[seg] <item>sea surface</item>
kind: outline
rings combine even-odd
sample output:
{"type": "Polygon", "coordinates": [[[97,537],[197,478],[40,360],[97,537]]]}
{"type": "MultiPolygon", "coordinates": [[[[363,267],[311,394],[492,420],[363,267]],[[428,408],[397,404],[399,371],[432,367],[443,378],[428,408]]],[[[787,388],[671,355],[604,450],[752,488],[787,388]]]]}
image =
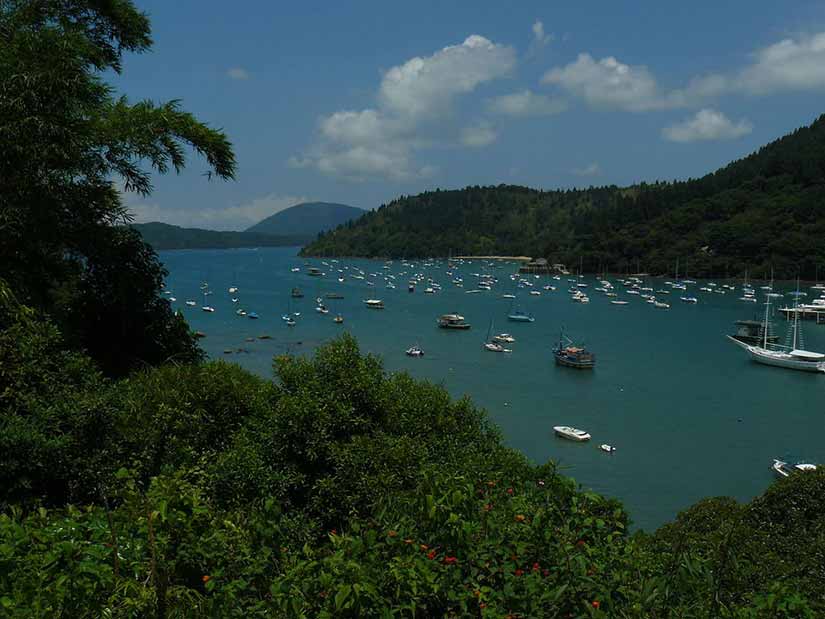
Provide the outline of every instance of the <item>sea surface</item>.
{"type": "MultiPolygon", "coordinates": [[[[480,260],[466,261],[451,270],[445,261],[403,263],[365,260],[308,260],[297,257],[298,248],[263,248],[259,249],[170,251],[159,254],[169,271],[167,288],[193,328],[206,334],[201,344],[212,358],[232,361],[269,378],[273,354],[310,354],[318,346],[345,331],[356,336],[363,351],[380,355],[388,371],[403,371],[444,385],[454,396],[469,395],[501,429],[507,443],[538,463],[552,459],[583,486],[623,501],[636,527],[651,531],[703,497],[726,495],[745,501],[764,491],[774,478],[771,466],[774,458],[825,462],[825,376],[757,365],[723,336],[734,331],[735,320],[764,316],[763,293],[755,283],[760,303],[742,303],[740,287],[724,295],[698,291],[705,281],[688,286],[688,293],[699,298],[697,305],[679,302],[680,291],[658,296],[672,305],[670,310],[658,310],[637,296],[626,295],[616,276],[609,277],[627,306],[617,306],[593,288],[600,285],[593,276],[585,276],[591,303],[571,302],[568,278],[528,277],[534,288],[518,288],[510,277],[518,265],[480,260]],[[591,372],[554,366],[551,350],[561,329],[597,354],[597,367],[591,372]],[[511,354],[495,354],[481,348],[492,322],[493,333],[508,332],[516,338],[511,354]],[[553,436],[552,425],[570,425],[587,430],[593,437],[589,443],[572,443],[553,436]],[[470,331],[445,331],[436,327],[437,316],[458,311],[473,325],[470,331]],[[516,304],[536,317],[534,323],[507,322],[511,301],[501,295],[517,294],[516,304]],[[491,291],[468,295],[484,272],[499,279],[491,291]],[[344,294],[343,300],[324,300],[331,313],[317,314],[315,298],[333,292],[344,294]],[[202,312],[201,283],[208,281],[214,313],[202,312]],[[407,357],[404,350],[417,343],[426,351],[423,358],[407,357]],[[383,299],[386,310],[368,310],[363,299],[383,299]],[[410,294],[406,283],[417,272],[426,279],[410,294]],[[300,312],[295,328],[286,326],[281,316],[288,312],[300,312]],[[442,291],[425,295],[427,277],[442,285],[442,291]],[[235,315],[240,306],[261,316],[255,321],[235,315]],[[596,449],[603,442],[617,447],[612,455],[596,449]],[[309,277],[308,266],[320,267],[325,276],[309,277]],[[291,288],[300,287],[305,298],[290,299],[291,288]],[[332,322],[338,312],[346,319],[342,326],[332,322]],[[365,273],[365,280],[353,279],[359,269],[365,273]],[[463,288],[451,283],[454,278],[463,278],[463,288]],[[553,292],[541,289],[550,283],[558,288],[553,292]],[[185,299],[197,301],[196,307],[185,306],[185,299]]],[[[825,326],[804,322],[805,348],[825,352],[825,326]]],[[[787,324],[780,314],[773,321],[782,342],[787,324]]],[[[779,292],[790,292],[796,285],[786,281],[774,285],[779,292]]],[[[665,282],[653,279],[647,283],[657,291],[665,282]]],[[[773,300],[783,306],[793,302],[788,296],[773,300]]],[[[804,288],[810,301],[819,293],[804,288]]]]}

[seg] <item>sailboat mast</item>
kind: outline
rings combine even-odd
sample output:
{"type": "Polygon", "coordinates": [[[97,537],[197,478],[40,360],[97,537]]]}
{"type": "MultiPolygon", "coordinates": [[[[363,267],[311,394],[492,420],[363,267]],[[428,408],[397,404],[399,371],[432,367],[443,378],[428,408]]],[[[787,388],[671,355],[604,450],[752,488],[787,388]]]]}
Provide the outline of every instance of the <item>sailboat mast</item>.
{"type": "Polygon", "coordinates": [[[797,281],[797,288],[795,296],[794,307],[794,314],[793,337],[793,341],[792,350],[796,350],[797,348],[798,325],[799,315],[798,300],[799,302],[799,278],[797,281]]]}
{"type": "Polygon", "coordinates": [[[767,350],[768,328],[769,313],[770,303],[771,297],[767,297],[765,317],[765,321],[763,327],[763,348],[767,350]]]}

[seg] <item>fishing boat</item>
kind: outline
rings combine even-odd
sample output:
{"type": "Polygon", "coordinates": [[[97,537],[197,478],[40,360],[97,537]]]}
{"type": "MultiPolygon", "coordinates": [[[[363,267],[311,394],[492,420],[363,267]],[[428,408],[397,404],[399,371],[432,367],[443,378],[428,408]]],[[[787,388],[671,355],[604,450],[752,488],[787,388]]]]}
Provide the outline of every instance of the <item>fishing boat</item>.
{"type": "Polygon", "coordinates": [[[457,313],[452,313],[450,314],[444,314],[437,319],[437,326],[444,329],[465,330],[470,329],[471,325],[465,322],[465,318],[457,313]]]}
{"type": "Polygon", "coordinates": [[[379,309],[384,310],[384,304],[382,300],[376,299],[368,299],[364,300],[364,304],[371,309],[379,309]]]}
{"type": "Polygon", "coordinates": [[[413,357],[419,357],[424,356],[424,352],[417,344],[405,350],[405,355],[413,357]]]}
{"type": "Polygon", "coordinates": [[[748,344],[737,339],[732,336],[726,336],[732,341],[745,350],[753,361],[766,365],[804,371],[825,373],[825,354],[805,350],[797,347],[803,345],[801,341],[801,333],[798,314],[796,314],[791,328],[790,346],[781,346],[775,345],[771,349],[767,339],[770,329],[769,318],[770,298],[767,298],[764,325],[762,330],[763,340],[761,345],[748,344]]]}
{"type": "Polygon", "coordinates": [[[553,353],[557,365],[561,365],[578,369],[592,369],[595,365],[596,359],[594,354],[586,350],[585,346],[575,346],[572,341],[564,335],[563,331],[561,331],[558,343],[553,349],[553,353]]]}
{"type": "Polygon", "coordinates": [[[583,430],[567,426],[554,426],[553,429],[556,435],[562,438],[578,442],[590,441],[591,435],[583,430]]]}
{"type": "Polygon", "coordinates": [[[775,458],[772,467],[775,473],[781,477],[788,477],[792,474],[803,472],[807,472],[816,471],[818,467],[816,465],[809,463],[798,463],[793,465],[775,458]]]}

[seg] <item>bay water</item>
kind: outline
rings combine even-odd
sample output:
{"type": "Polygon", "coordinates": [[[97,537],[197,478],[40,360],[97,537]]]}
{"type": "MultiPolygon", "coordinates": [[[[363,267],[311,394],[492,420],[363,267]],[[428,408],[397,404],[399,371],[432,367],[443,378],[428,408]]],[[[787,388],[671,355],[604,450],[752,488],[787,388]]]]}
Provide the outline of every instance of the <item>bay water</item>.
{"type": "MultiPolygon", "coordinates": [[[[223,358],[270,378],[273,354],[305,354],[344,331],[355,335],[363,351],[380,355],[387,371],[400,371],[444,385],[454,396],[468,395],[489,414],[509,444],[537,463],[552,459],[582,486],[623,501],[636,527],[652,530],[704,497],[727,495],[745,501],[764,491],[773,480],[773,458],[825,462],[825,375],[767,367],[749,361],[745,352],[726,339],[736,320],[763,317],[765,299],[757,284],[759,304],[741,302],[741,281],[724,295],[698,291],[705,281],[690,286],[687,294],[698,297],[698,304],[680,303],[678,290],[659,298],[671,304],[671,310],[656,309],[609,277],[626,306],[618,306],[593,288],[600,285],[593,276],[584,277],[592,302],[583,305],[570,300],[568,278],[530,277],[533,288],[518,289],[509,276],[519,268],[516,263],[470,260],[450,268],[445,261],[403,263],[352,259],[336,261],[298,258],[298,248],[263,248],[257,249],[160,251],[160,256],[169,271],[166,287],[193,329],[207,334],[200,342],[211,358],[223,358]],[[562,327],[578,343],[584,343],[598,358],[593,372],[555,366],[551,351],[562,327]],[[491,353],[481,348],[492,322],[492,333],[507,332],[517,338],[508,354],[491,353]],[[587,430],[592,436],[590,443],[577,444],[554,437],[552,426],[569,425],[587,430]],[[438,315],[458,311],[473,327],[468,331],[446,331],[435,326],[438,315]],[[507,321],[512,302],[501,295],[517,294],[516,305],[535,316],[533,324],[507,321]],[[468,295],[478,282],[476,274],[490,274],[499,280],[492,290],[468,295]],[[208,281],[214,313],[202,312],[201,283],[208,281]],[[330,314],[317,314],[315,298],[338,292],[344,299],[324,299],[330,314]],[[384,300],[385,310],[370,310],[362,302],[369,297],[384,300]],[[405,350],[416,343],[426,352],[422,358],[406,357],[405,350]],[[409,294],[406,282],[417,272],[426,278],[409,294]],[[442,290],[424,295],[427,277],[441,284],[442,290]],[[281,316],[300,311],[296,327],[287,327],[281,316]],[[258,321],[236,315],[238,307],[258,313],[258,321]],[[617,447],[611,455],[596,449],[603,442],[617,447]],[[325,273],[315,278],[306,273],[311,265],[325,273]],[[291,288],[301,288],[303,299],[290,298],[291,288]],[[345,319],[340,326],[332,321],[339,312],[345,319]],[[366,273],[365,280],[352,278],[360,269],[366,273]],[[450,282],[462,277],[463,288],[450,282]]],[[[803,323],[806,349],[825,352],[825,324],[803,323]]],[[[782,342],[787,323],[778,313],[773,322],[782,342]]],[[[783,282],[774,286],[780,292],[790,292],[796,284],[783,282]]],[[[773,301],[782,307],[793,302],[788,295],[773,301]]],[[[653,278],[648,284],[658,291],[665,283],[653,278]]]]}

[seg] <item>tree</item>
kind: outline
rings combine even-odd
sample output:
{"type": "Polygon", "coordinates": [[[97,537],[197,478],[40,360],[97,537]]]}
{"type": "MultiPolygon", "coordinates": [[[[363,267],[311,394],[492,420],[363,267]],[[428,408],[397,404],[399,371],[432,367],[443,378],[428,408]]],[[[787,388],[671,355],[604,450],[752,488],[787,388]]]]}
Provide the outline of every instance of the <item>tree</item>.
{"type": "MultiPolygon", "coordinates": [[[[0,273],[23,302],[56,317],[95,303],[88,295],[100,288],[89,284],[100,270],[117,270],[117,263],[103,264],[101,260],[126,260],[150,284],[141,288],[142,299],[135,299],[135,290],[111,284],[104,292],[108,307],[119,307],[124,322],[137,326],[167,322],[155,330],[178,339],[134,348],[137,338],[118,340],[120,333],[90,333],[95,327],[84,321],[62,324],[66,338],[88,343],[96,338],[109,337],[108,348],[121,351],[131,367],[138,362],[157,363],[173,355],[186,355],[195,349],[188,330],[177,328],[168,304],[157,299],[162,281],[156,256],[138,241],[113,232],[111,227],[130,220],[116,185],[145,196],[152,190],[151,170],[161,173],[184,168],[187,148],[206,158],[209,178],[233,179],[236,164],[231,145],[222,131],[208,127],[180,108],[178,101],[157,104],[146,100],[134,104],[116,95],[103,78],[105,71],[120,72],[124,52],[145,53],[151,46],[149,19],[128,0],[3,0],[0,4],[0,202],[0,273]],[[129,316],[133,310],[143,315],[151,305],[154,317],[129,316]]],[[[109,367],[112,372],[123,372],[124,367],[109,367]]]]}

